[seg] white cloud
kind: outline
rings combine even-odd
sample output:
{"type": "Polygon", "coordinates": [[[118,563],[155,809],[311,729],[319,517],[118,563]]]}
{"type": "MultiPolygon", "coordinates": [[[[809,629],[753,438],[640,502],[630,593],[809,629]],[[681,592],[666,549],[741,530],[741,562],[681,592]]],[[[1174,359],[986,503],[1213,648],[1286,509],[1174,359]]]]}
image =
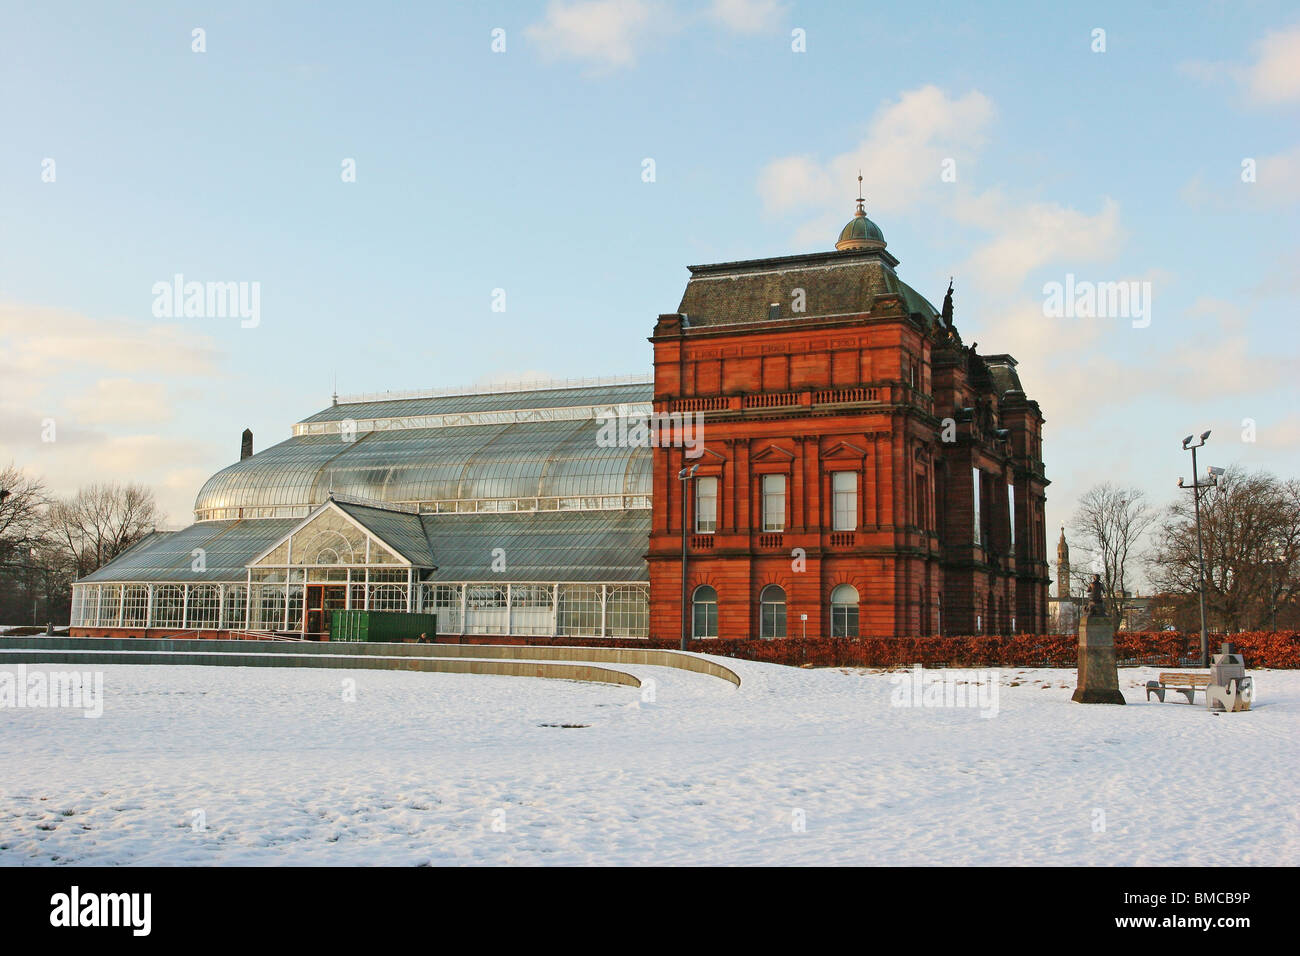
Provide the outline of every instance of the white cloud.
{"type": "Polygon", "coordinates": [[[924,196],[938,197],[940,189],[951,189],[951,184],[941,181],[942,164],[947,158],[956,160],[959,179],[963,162],[973,158],[986,139],[986,131],[995,113],[992,101],[978,90],[953,98],[937,87],[929,85],[903,93],[897,102],[882,107],[871,120],[866,136],[852,149],[821,164],[809,156],[787,156],[770,162],[759,174],[759,190],[766,209],[775,214],[801,210],[813,215],[826,206],[850,211],[859,168],[864,178],[868,214],[904,210],[924,196]]]}
{"type": "Polygon", "coordinates": [[[1293,203],[1300,199],[1300,145],[1286,152],[1260,158],[1258,162],[1256,183],[1248,184],[1252,192],[1252,198],[1257,202],[1263,202],[1269,205],[1280,203],[1293,203]]]}
{"type": "Polygon", "coordinates": [[[1200,209],[1211,209],[1222,212],[1237,212],[1244,203],[1268,210],[1300,201],[1300,145],[1283,152],[1266,156],[1250,157],[1255,160],[1254,182],[1243,181],[1239,167],[1220,169],[1214,177],[1207,179],[1204,173],[1196,173],[1180,189],[1180,199],[1189,206],[1200,209]]]}
{"type": "Polygon", "coordinates": [[[194,394],[211,394],[223,385],[222,353],[209,337],[181,324],[150,324],[115,318],[101,319],[63,309],[2,303],[0,311],[0,461],[12,460],[44,478],[52,494],[69,495],[82,485],[98,481],[138,482],[153,487],[161,505],[175,521],[189,518],[198,484],[211,472],[212,449],[206,438],[193,436],[175,413],[194,394]],[[177,475],[192,483],[180,488],[177,475]]]}
{"type": "Polygon", "coordinates": [[[995,195],[985,195],[970,201],[975,213],[961,201],[953,204],[954,218],[994,225],[994,232],[991,238],[977,247],[961,270],[987,289],[1004,293],[1018,289],[1033,271],[1052,263],[1064,263],[1071,272],[1078,264],[1102,260],[1113,254],[1121,241],[1118,203],[1111,199],[1104,200],[1101,208],[1094,216],[1056,203],[1012,204],[995,195]],[[990,207],[997,210],[990,216],[990,207]]]}
{"type": "Polygon", "coordinates": [[[732,31],[742,33],[760,33],[775,29],[786,14],[786,6],[778,0],[713,0],[709,13],[709,17],[732,31]]]}
{"type": "Polygon", "coordinates": [[[1032,271],[1059,260],[1068,264],[1101,260],[1114,253],[1122,238],[1118,203],[1104,198],[1098,211],[1091,214],[1053,202],[1019,202],[995,187],[978,193],[964,187],[963,168],[977,159],[996,112],[993,102],[978,90],[954,97],[934,85],[908,91],[876,112],[862,141],[851,150],[823,162],[806,155],[783,156],[768,163],[759,174],[758,190],[769,213],[805,212],[807,217],[796,229],[797,243],[824,245],[848,216],[859,167],[863,173],[867,212],[888,229],[878,216],[927,205],[934,209],[934,216],[988,235],[959,270],[983,286],[1004,295],[1019,289],[1032,271]],[[956,162],[956,182],[945,182],[940,174],[947,158],[956,162]]]}
{"type": "Polygon", "coordinates": [[[1268,32],[1254,45],[1255,59],[1251,62],[1191,60],[1180,63],[1177,68],[1182,74],[1211,85],[1227,81],[1240,85],[1251,102],[1258,105],[1271,106],[1300,100],[1300,24],[1268,32]]]}
{"type": "Polygon", "coordinates": [[[171,323],[145,323],[122,319],[96,319],[68,310],[0,303],[0,342],[4,347],[4,372],[37,377],[66,373],[70,366],[86,366],[101,371],[132,373],[165,367],[179,375],[201,375],[214,373],[221,354],[210,337],[198,332],[191,326],[171,323]]]}
{"type": "Polygon", "coordinates": [[[1270,104],[1282,103],[1300,100],[1300,24],[1288,28],[1269,32],[1257,45],[1257,59],[1250,67],[1247,77],[1248,87],[1253,98],[1261,103],[1270,104]]]}
{"type": "Polygon", "coordinates": [[[543,20],[526,28],[525,34],[548,58],[587,61],[603,72],[632,65],[637,58],[638,46],[656,32],[656,27],[660,32],[672,28],[672,16],[666,7],[644,0],[550,0],[543,20]]]}
{"type": "Polygon", "coordinates": [[[98,379],[90,388],[64,398],[63,405],[79,422],[92,425],[105,424],[152,424],[168,420],[172,417],[172,409],[168,400],[166,387],[160,382],[143,382],[125,378],[98,379]]]}

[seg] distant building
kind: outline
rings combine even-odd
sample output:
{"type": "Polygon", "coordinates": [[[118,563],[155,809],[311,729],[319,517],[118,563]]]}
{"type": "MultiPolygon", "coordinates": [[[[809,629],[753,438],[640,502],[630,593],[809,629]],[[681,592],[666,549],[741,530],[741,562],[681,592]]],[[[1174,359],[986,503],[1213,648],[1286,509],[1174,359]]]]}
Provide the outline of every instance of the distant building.
{"type": "MultiPolygon", "coordinates": [[[[1076,596],[1072,593],[1069,547],[1062,526],[1057,547],[1056,595],[1048,599],[1049,611],[1049,632],[1060,634],[1073,634],[1077,632],[1080,612],[1084,602],[1082,595],[1076,596]]],[[[1119,630],[1139,631],[1149,629],[1152,622],[1154,598],[1144,597],[1137,593],[1131,595],[1125,589],[1120,600],[1120,619],[1117,626],[1119,630]]]]}
{"type": "Polygon", "coordinates": [[[1060,634],[1071,634],[1077,632],[1080,609],[1083,602],[1081,596],[1074,596],[1072,592],[1069,549],[1062,525],[1057,548],[1056,596],[1048,599],[1049,613],[1049,632],[1060,634]]]}

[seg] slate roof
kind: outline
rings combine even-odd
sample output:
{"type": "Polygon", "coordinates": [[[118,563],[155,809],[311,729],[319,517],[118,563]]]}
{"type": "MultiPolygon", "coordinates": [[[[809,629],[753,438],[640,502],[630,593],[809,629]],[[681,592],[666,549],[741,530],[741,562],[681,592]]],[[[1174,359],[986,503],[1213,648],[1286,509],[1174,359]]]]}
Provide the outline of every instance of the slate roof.
{"type": "Polygon", "coordinates": [[[908,310],[933,323],[941,320],[932,304],[897,277],[894,268],[898,261],[885,251],[872,249],[828,252],[689,267],[692,274],[677,311],[688,315],[688,328],[764,322],[773,319],[768,310],[774,302],[781,305],[779,318],[784,321],[869,312],[874,295],[893,293],[901,296],[908,310]],[[807,307],[803,313],[790,313],[794,288],[805,289],[807,307]]]}
{"type": "Polygon", "coordinates": [[[1016,369],[1017,362],[1013,357],[1007,354],[996,355],[983,355],[979,356],[987,368],[999,395],[1002,395],[1009,391],[1024,391],[1016,369]]]}

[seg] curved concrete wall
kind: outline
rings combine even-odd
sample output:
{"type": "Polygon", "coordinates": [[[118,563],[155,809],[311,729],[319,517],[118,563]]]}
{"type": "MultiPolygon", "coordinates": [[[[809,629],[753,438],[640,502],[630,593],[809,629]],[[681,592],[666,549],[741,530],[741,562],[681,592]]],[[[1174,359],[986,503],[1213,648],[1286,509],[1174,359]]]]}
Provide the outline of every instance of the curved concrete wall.
{"type": "Polygon", "coordinates": [[[296,654],[362,657],[472,658],[502,660],[572,662],[576,661],[605,664],[627,664],[672,667],[719,678],[739,686],[742,680],[734,671],[710,659],[676,651],[655,649],[513,645],[388,644],[374,643],[246,641],[195,639],[65,638],[35,636],[15,638],[0,638],[0,649],[47,649],[55,650],[213,652],[251,654],[296,654]]]}
{"type": "Polygon", "coordinates": [[[177,665],[260,667],[307,667],[351,669],[400,670],[427,672],[481,674],[575,680],[641,687],[641,681],[633,675],[612,669],[582,664],[513,660],[474,660],[367,655],[309,654],[198,652],[159,650],[124,651],[108,650],[10,649],[0,649],[0,664],[37,664],[91,666],[114,664],[141,665],[177,665]]]}

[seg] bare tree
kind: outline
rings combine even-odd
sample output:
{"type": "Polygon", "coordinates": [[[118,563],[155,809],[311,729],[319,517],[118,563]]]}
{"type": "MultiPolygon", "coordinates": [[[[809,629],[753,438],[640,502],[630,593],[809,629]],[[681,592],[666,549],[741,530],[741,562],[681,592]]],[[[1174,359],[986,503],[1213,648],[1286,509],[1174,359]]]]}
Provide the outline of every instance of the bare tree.
{"type": "Polygon", "coordinates": [[[47,536],[78,578],[89,574],[113,559],[155,528],[161,518],[152,490],[138,485],[94,484],[80,488],[75,495],[50,502],[46,518],[47,536]]]}
{"type": "Polygon", "coordinates": [[[40,479],[27,475],[12,464],[0,469],[0,491],[8,492],[0,497],[0,563],[10,562],[19,557],[25,558],[31,548],[40,541],[42,513],[48,502],[43,483],[40,479]]]}
{"type": "MultiPolygon", "coordinates": [[[[1201,526],[1204,549],[1207,612],[1225,630],[1270,626],[1277,609],[1289,605],[1300,591],[1300,481],[1283,481],[1266,472],[1248,472],[1234,465],[1218,478],[1218,487],[1202,496],[1201,526]]],[[[1189,494],[1166,509],[1149,561],[1150,577],[1157,586],[1174,594],[1195,594],[1200,586],[1194,505],[1189,494]]]]}
{"type": "Polygon", "coordinates": [[[1080,499],[1071,525],[1084,559],[1072,567],[1081,594],[1085,594],[1094,572],[1099,575],[1108,614],[1121,619],[1133,564],[1137,561],[1136,551],[1141,538],[1157,519],[1158,513],[1148,502],[1144,492],[1138,489],[1103,483],[1089,488],[1080,499]]]}

